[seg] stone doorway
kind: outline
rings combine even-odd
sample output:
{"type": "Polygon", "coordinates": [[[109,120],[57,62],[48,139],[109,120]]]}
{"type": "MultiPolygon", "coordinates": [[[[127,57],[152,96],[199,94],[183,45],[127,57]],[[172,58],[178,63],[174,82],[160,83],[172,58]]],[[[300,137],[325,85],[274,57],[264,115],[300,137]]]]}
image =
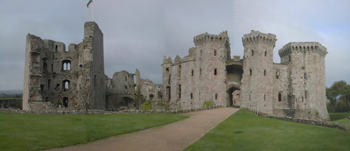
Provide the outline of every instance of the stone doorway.
{"type": "Polygon", "coordinates": [[[238,107],[240,106],[240,96],[241,98],[240,94],[241,96],[240,91],[240,89],[236,87],[230,87],[227,91],[229,97],[228,104],[229,106],[238,107]]]}

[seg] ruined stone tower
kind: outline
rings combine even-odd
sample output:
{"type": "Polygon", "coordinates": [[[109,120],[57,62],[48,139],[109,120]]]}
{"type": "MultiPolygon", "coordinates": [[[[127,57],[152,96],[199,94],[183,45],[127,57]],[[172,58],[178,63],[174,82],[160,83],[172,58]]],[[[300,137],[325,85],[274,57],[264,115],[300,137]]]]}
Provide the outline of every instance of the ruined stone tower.
{"type": "Polygon", "coordinates": [[[29,34],[27,35],[25,69],[23,95],[23,109],[29,111],[34,111],[44,109],[48,109],[51,107],[62,107],[76,109],[105,109],[105,84],[103,48],[103,34],[95,22],[86,22],[84,28],[84,37],[83,42],[76,44],[70,44],[67,51],[64,43],[48,40],[43,40],[39,37],[29,34]]]}
{"type": "Polygon", "coordinates": [[[268,86],[273,83],[272,79],[274,74],[273,67],[273,49],[277,40],[275,35],[271,34],[265,34],[258,31],[251,31],[251,34],[245,34],[242,41],[244,47],[243,70],[243,81],[241,84],[241,99],[243,103],[241,105],[242,107],[257,108],[266,113],[272,114],[272,102],[267,100],[272,100],[273,92],[273,87],[268,86]]]}

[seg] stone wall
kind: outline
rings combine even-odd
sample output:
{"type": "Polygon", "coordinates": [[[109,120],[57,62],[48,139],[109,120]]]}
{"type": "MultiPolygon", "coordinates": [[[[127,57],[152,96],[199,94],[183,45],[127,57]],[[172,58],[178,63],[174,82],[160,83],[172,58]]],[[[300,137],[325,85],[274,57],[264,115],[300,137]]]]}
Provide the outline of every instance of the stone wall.
{"type": "Polygon", "coordinates": [[[13,108],[22,109],[22,99],[0,99],[0,108],[13,108]]]}

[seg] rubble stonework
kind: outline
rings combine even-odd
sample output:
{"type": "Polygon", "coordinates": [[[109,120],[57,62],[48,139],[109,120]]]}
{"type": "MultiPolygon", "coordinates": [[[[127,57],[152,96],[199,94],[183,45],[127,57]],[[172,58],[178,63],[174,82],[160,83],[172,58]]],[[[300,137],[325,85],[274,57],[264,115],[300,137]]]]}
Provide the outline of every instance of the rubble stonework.
{"type": "Polygon", "coordinates": [[[184,106],[187,108],[196,108],[202,106],[204,101],[213,101],[216,105],[237,106],[251,110],[255,110],[262,114],[273,115],[279,117],[291,117],[299,119],[322,120],[329,120],[329,115],[326,106],[325,81],[325,56],[327,52],[326,48],[317,42],[292,42],[285,45],[279,52],[281,59],[281,63],[273,63],[273,49],[277,40],[274,34],[267,34],[252,30],[251,33],[243,35],[242,41],[244,48],[244,55],[242,60],[239,56],[230,57],[230,47],[229,38],[226,31],[219,34],[220,35],[202,34],[194,37],[194,41],[195,47],[189,49],[189,55],[182,59],[178,55],[173,62],[171,58],[164,57],[162,66],[163,70],[163,87],[165,91],[164,95],[169,103],[184,106]]]}
{"type": "Polygon", "coordinates": [[[43,40],[39,37],[29,34],[27,36],[25,62],[24,84],[23,93],[23,109],[28,111],[37,109],[32,104],[36,106],[41,103],[50,102],[56,107],[63,107],[75,109],[98,109],[105,110],[105,86],[103,43],[103,34],[95,22],[86,22],[84,28],[84,37],[83,42],[76,44],[70,44],[67,51],[65,45],[65,44],[51,40],[43,40]]]}

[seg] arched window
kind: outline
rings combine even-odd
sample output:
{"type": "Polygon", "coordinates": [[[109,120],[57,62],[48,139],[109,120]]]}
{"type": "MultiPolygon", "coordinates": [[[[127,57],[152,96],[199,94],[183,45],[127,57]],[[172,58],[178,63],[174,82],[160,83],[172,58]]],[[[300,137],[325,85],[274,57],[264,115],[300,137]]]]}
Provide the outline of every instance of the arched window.
{"type": "Polygon", "coordinates": [[[217,75],[217,69],[215,67],[214,71],[214,75],[217,75]]]}
{"type": "Polygon", "coordinates": [[[281,102],[282,99],[281,92],[279,92],[278,97],[278,102],[281,102]]]}
{"type": "Polygon", "coordinates": [[[250,76],[252,76],[252,69],[248,69],[250,70],[250,76]]]}
{"type": "Polygon", "coordinates": [[[214,56],[216,56],[216,52],[218,51],[214,50],[214,56]]]}
{"type": "Polygon", "coordinates": [[[266,70],[264,70],[264,76],[266,76],[266,70]]]}
{"type": "Polygon", "coordinates": [[[252,56],[254,56],[254,50],[252,50],[252,56]]]}
{"type": "Polygon", "coordinates": [[[265,58],[267,55],[267,51],[265,51],[264,54],[265,58]]]}
{"type": "Polygon", "coordinates": [[[62,70],[70,70],[71,62],[70,60],[63,60],[62,63],[62,70]]]}
{"type": "Polygon", "coordinates": [[[65,80],[61,83],[63,84],[63,90],[68,90],[70,87],[70,81],[69,80],[65,80]]]}

